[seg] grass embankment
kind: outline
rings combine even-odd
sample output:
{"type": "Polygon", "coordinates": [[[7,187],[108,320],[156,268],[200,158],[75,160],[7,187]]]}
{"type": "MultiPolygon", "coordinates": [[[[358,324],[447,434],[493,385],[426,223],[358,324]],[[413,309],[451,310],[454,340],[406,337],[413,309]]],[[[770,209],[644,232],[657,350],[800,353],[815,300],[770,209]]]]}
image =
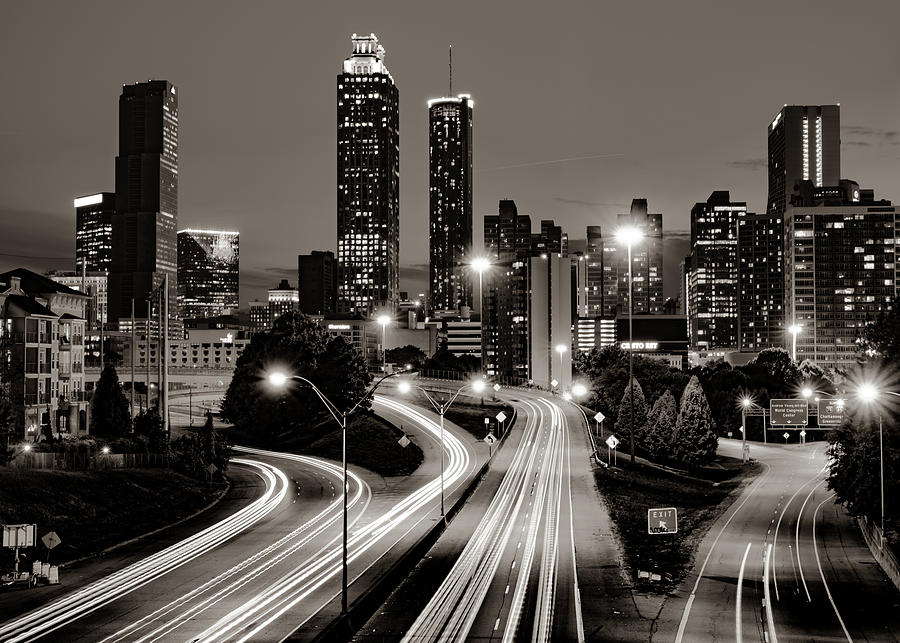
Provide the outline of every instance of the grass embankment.
{"type": "MultiPolygon", "coordinates": [[[[107,548],[175,522],[192,514],[206,506],[223,490],[223,484],[206,485],[166,469],[129,469],[110,471],[84,471],[72,472],[11,469],[0,467],[0,524],[37,524],[37,540],[50,531],[55,531],[62,541],[51,553],[51,563],[63,562],[98,553],[107,548]]],[[[39,556],[46,561],[46,549],[40,544],[35,548],[19,552],[30,561],[39,556]]],[[[0,570],[12,569],[13,553],[5,549],[0,552],[0,570]]]]}
{"type": "MultiPolygon", "coordinates": [[[[383,476],[409,475],[419,467],[424,457],[421,448],[413,442],[403,448],[398,441],[405,433],[389,422],[371,413],[361,413],[353,417],[348,424],[347,447],[347,458],[349,464],[365,468],[383,476]]],[[[250,432],[242,432],[233,428],[223,429],[233,444],[243,445],[320,457],[340,461],[342,456],[342,432],[333,419],[329,418],[313,426],[305,433],[284,434],[270,438],[250,432]]]]}
{"type": "MultiPolygon", "coordinates": [[[[495,418],[500,411],[504,412],[508,419],[504,423],[504,429],[508,430],[510,426],[510,421],[514,414],[512,407],[499,401],[492,401],[488,395],[485,399],[483,405],[480,397],[468,396],[461,395],[450,407],[445,414],[445,419],[465,430],[478,439],[484,439],[486,435],[485,418],[490,419],[489,426],[496,437],[500,437],[498,423],[495,418]]],[[[427,409],[434,409],[421,392],[416,391],[416,395],[411,396],[411,401],[420,406],[427,409]]],[[[447,394],[428,392],[439,402],[446,399],[447,395],[452,395],[452,391],[447,394]]]]}
{"type": "MultiPolygon", "coordinates": [[[[744,479],[759,472],[760,468],[755,462],[745,468],[739,460],[731,458],[717,458],[711,467],[692,472],[690,476],[672,473],[642,464],[631,466],[626,463],[623,468],[598,469],[595,474],[599,489],[606,499],[609,510],[625,549],[625,557],[633,575],[637,589],[661,593],[671,591],[684,578],[691,564],[695,550],[713,522],[730,506],[734,498],[731,494],[744,479]],[[649,508],[677,507],[678,516],[678,532],[674,534],[647,534],[647,512],[649,508]],[[639,571],[661,575],[660,582],[638,577],[639,571]]],[[[620,454],[619,462],[628,457],[620,454]]]]}

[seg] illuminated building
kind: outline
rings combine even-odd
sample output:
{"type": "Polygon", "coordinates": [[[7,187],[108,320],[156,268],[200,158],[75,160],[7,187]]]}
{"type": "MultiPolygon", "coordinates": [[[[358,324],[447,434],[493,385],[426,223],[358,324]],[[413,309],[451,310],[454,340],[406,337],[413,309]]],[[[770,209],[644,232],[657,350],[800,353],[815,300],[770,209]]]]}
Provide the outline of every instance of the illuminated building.
{"type": "Polygon", "coordinates": [[[454,98],[445,97],[428,101],[429,121],[429,281],[430,285],[429,310],[459,310],[461,306],[472,307],[472,280],[467,261],[471,252],[473,228],[472,210],[473,170],[472,132],[473,126],[473,102],[467,93],[454,98]]]}
{"type": "Polygon", "coordinates": [[[47,276],[56,282],[88,295],[91,299],[87,302],[86,311],[86,318],[88,330],[98,330],[101,323],[106,323],[108,306],[108,274],[103,272],[50,271],[47,276]]]}
{"type": "MultiPolygon", "coordinates": [[[[662,314],[664,302],[663,289],[662,213],[649,213],[647,199],[633,199],[629,213],[617,215],[617,228],[634,227],[642,231],[644,237],[632,247],[633,314],[662,314]]],[[[628,313],[628,276],[627,251],[612,235],[604,244],[604,314],[628,313]],[[616,310],[612,309],[613,296],[616,302],[616,310]]]]}
{"type": "Polygon", "coordinates": [[[599,317],[604,313],[603,306],[603,238],[600,226],[587,226],[587,238],[584,259],[586,266],[585,284],[586,292],[586,309],[578,314],[588,317],[599,317]]]}
{"type": "Polygon", "coordinates": [[[824,368],[846,369],[855,365],[860,352],[858,343],[867,324],[875,320],[881,312],[889,310],[897,292],[896,265],[898,209],[886,200],[875,201],[873,190],[860,190],[856,182],[843,180],[836,186],[814,186],[812,181],[802,181],[785,213],[785,294],[787,323],[799,325],[801,331],[797,336],[797,360],[809,359],[824,368]]]}
{"type": "Polygon", "coordinates": [[[250,331],[252,333],[270,330],[281,316],[299,310],[299,293],[297,289],[292,287],[287,280],[282,280],[275,288],[268,289],[267,301],[260,301],[256,300],[249,302],[250,331]]]}
{"type": "Polygon", "coordinates": [[[384,50],[374,35],[360,36],[353,34],[353,54],[344,61],[342,73],[337,77],[337,172],[338,311],[368,314],[383,310],[396,311],[399,299],[399,93],[384,62],[384,50]]]}
{"type": "Polygon", "coordinates": [[[298,275],[299,309],[303,312],[310,315],[322,315],[334,313],[336,300],[336,278],[337,266],[335,260],[334,253],[330,251],[312,251],[309,255],[298,255],[298,275]]]}
{"type": "Polygon", "coordinates": [[[571,268],[571,259],[559,253],[551,252],[528,258],[527,263],[528,284],[527,295],[527,345],[528,378],[534,385],[566,392],[571,386],[572,365],[571,268]],[[561,353],[557,347],[565,348],[561,353]]]}
{"type": "Polygon", "coordinates": [[[86,272],[107,274],[110,268],[112,248],[112,218],[115,212],[115,193],[104,192],[80,197],[73,200],[76,213],[76,252],[75,271],[79,273],[86,272]]]}
{"type": "Polygon", "coordinates": [[[179,317],[183,319],[214,317],[236,311],[239,305],[239,232],[226,231],[185,229],[178,232],[178,297],[179,317]]]}
{"type": "Polygon", "coordinates": [[[782,215],[748,214],[738,221],[739,294],[738,323],[739,349],[746,352],[757,352],[766,348],[785,346],[783,247],[782,243],[774,243],[774,239],[782,239],[783,221],[782,215]]]}
{"type": "Polygon", "coordinates": [[[177,273],[178,103],[176,86],[162,79],[124,86],[119,101],[119,153],[116,159],[116,212],[112,217],[112,253],[109,278],[109,322],[113,324],[130,319],[133,300],[137,316],[146,319],[150,316],[151,292],[163,283],[164,276],[168,276],[169,333],[176,337],[181,331],[174,323],[177,319],[177,273]]]}
{"type": "MultiPolygon", "coordinates": [[[[687,367],[688,342],[686,317],[682,315],[646,314],[633,317],[633,328],[632,333],[634,355],[665,362],[674,368],[683,369],[687,367]]],[[[629,321],[627,313],[616,317],[616,341],[622,350],[628,351],[632,346],[629,342],[629,321]]]]}
{"type": "Polygon", "coordinates": [[[729,191],[714,191],[705,203],[697,203],[691,210],[691,253],[685,261],[685,300],[691,349],[702,355],[711,351],[734,350],[738,347],[738,306],[739,302],[738,223],[747,213],[746,202],[731,202],[729,191]]]}

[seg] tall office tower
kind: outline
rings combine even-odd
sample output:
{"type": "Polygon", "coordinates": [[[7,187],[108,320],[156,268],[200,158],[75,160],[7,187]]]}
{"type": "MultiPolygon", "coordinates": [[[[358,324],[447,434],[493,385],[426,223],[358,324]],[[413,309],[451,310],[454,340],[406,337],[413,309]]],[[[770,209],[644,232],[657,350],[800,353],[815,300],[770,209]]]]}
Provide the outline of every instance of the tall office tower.
{"type": "Polygon", "coordinates": [[[137,317],[150,318],[150,301],[155,299],[152,291],[162,285],[164,276],[168,275],[168,305],[170,334],[177,335],[177,243],[178,133],[178,104],[176,87],[164,79],[124,86],[119,101],[119,153],[116,159],[116,212],[112,219],[112,254],[109,279],[109,322],[116,323],[130,318],[133,300],[137,317]]]}
{"type": "Polygon", "coordinates": [[[783,215],[796,185],[800,180],[810,180],[816,187],[837,185],[840,180],[840,105],[806,106],[791,106],[785,105],[774,118],[768,128],[768,214],[783,215]]]}
{"type": "Polygon", "coordinates": [[[561,227],[556,225],[553,220],[541,220],[541,232],[531,234],[531,250],[532,254],[538,256],[542,254],[554,253],[564,256],[568,256],[568,235],[562,231],[561,227]]]}
{"type": "Polygon", "coordinates": [[[691,210],[691,253],[685,261],[684,272],[684,290],[690,347],[701,353],[736,350],[738,346],[738,307],[739,301],[738,272],[738,223],[747,213],[746,202],[731,202],[729,191],[714,191],[705,203],[697,203],[691,210]]]}
{"type": "Polygon", "coordinates": [[[335,312],[336,288],[336,265],[334,253],[330,251],[312,251],[309,255],[298,255],[298,275],[299,307],[300,311],[310,315],[323,315],[335,312]]]}
{"type": "Polygon", "coordinates": [[[115,193],[104,192],[80,197],[73,200],[76,213],[76,252],[75,271],[79,273],[86,272],[107,274],[110,269],[112,246],[112,218],[115,212],[115,193]]]}
{"type": "Polygon", "coordinates": [[[898,291],[896,253],[900,209],[886,200],[875,200],[873,190],[860,190],[857,182],[842,180],[838,185],[815,187],[811,181],[802,181],[785,213],[785,294],[787,323],[801,327],[797,339],[797,361],[809,359],[824,368],[847,369],[855,365],[859,354],[859,343],[866,326],[882,312],[889,310],[898,291]]]}
{"type": "Polygon", "coordinates": [[[353,34],[353,54],[344,61],[342,73],[337,77],[337,234],[338,256],[338,312],[358,312],[368,315],[380,310],[395,311],[399,303],[399,93],[384,62],[384,50],[374,35],[360,36],[353,34]]]}
{"type": "Polygon", "coordinates": [[[239,308],[239,233],[235,231],[224,231],[185,229],[177,233],[178,251],[178,306],[180,319],[203,318],[229,314],[239,308]]]}
{"type": "Polygon", "coordinates": [[[472,306],[472,279],[466,263],[472,248],[473,222],[472,216],[473,164],[472,136],[473,124],[473,102],[469,95],[462,94],[455,98],[442,98],[429,100],[429,186],[430,258],[429,271],[430,285],[429,310],[457,310],[462,306],[472,306]]]}
{"type": "Polygon", "coordinates": [[[568,391],[571,385],[572,365],[571,269],[572,259],[556,251],[528,258],[526,265],[528,284],[526,296],[528,379],[540,386],[560,392],[568,391]],[[560,345],[567,348],[561,353],[555,349],[560,345]]]}
{"type": "Polygon", "coordinates": [[[528,319],[528,259],[531,253],[531,221],[529,216],[518,214],[515,202],[511,200],[500,200],[498,214],[485,216],[484,231],[484,249],[492,264],[492,270],[485,275],[484,315],[482,319],[483,359],[486,374],[503,377],[510,381],[522,382],[528,380],[529,364],[528,319]]]}
{"type": "MultiPolygon", "coordinates": [[[[632,274],[634,305],[633,310],[634,314],[662,314],[664,302],[663,289],[662,214],[649,213],[647,199],[632,199],[630,213],[617,215],[617,228],[629,226],[639,228],[643,233],[643,239],[632,246],[632,274]]],[[[627,249],[623,247],[613,249],[613,245],[618,245],[613,238],[606,245],[610,261],[614,254],[618,260],[616,275],[618,312],[628,313],[628,278],[627,249]]]]}
{"type": "Polygon", "coordinates": [[[759,214],[748,213],[738,221],[739,297],[738,320],[738,337],[740,351],[759,351],[766,348],[783,347],[785,342],[783,243],[774,243],[772,239],[781,239],[783,232],[783,219],[781,215],[759,214]]]}
{"type": "Polygon", "coordinates": [[[586,265],[586,300],[587,308],[585,316],[590,317],[600,317],[603,313],[603,238],[600,226],[587,226],[587,234],[586,249],[584,261],[586,265]]]}

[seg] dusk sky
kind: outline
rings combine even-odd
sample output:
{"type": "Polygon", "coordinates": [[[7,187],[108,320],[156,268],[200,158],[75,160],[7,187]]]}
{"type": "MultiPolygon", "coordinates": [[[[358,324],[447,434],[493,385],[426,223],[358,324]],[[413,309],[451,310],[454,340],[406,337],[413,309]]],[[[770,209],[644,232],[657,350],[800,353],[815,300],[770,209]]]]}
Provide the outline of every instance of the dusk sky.
{"type": "Polygon", "coordinates": [[[427,288],[427,99],[447,93],[447,47],[453,43],[453,91],[474,96],[475,240],[481,245],[483,215],[496,212],[498,199],[511,197],[534,222],[552,217],[574,239],[583,238],[587,224],[612,230],[615,217],[636,197],[648,198],[651,211],[664,213],[666,295],[678,293],[678,265],[686,253],[690,208],[716,190],[730,190],[734,200],[746,200],[752,211],[764,211],[766,196],[766,127],[783,104],[842,104],[842,175],[876,191],[876,196],[900,201],[900,39],[900,2],[782,2],[569,2],[340,3],[274,2],[4,2],[0,33],[4,99],[0,105],[0,271],[19,266],[40,270],[74,268],[74,196],[113,190],[121,85],[154,78],[169,80],[179,87],[179,226],[240,230],[242,306],[285,277],[296,285],[297,253],[336,248],[336,77],[351,49],[351,33],[375,33],[386,50],[386,63],[400,91],[401,288],[414,294],[427,288]]]}

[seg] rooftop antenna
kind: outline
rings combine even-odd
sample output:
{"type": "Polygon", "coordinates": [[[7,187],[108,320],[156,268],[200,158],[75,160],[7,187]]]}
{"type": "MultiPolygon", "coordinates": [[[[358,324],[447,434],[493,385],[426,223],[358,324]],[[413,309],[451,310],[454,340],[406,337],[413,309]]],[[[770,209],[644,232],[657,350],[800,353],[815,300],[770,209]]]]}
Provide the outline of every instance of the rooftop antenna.
{"type": "Polygon", "coordinates": [[[449,46],[449,92],[448,96],[452,98],[452,43],[449,46]]]}

